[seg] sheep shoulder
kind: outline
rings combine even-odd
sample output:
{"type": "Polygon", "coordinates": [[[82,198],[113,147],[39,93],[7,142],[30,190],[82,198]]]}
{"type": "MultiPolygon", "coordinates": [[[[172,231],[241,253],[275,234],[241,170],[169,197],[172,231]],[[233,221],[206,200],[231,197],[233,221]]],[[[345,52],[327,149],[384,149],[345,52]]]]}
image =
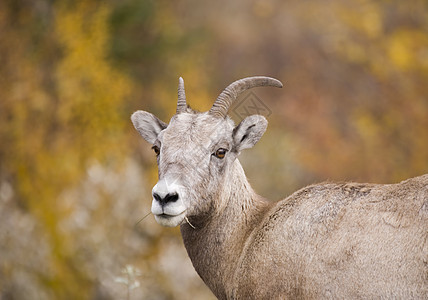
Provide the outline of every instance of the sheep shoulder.
{"type": "Polygon", "coordinates": [[[274,299],[279,296],[302,297],[307,299],[328,297],[341,298],[375,298],[381,295],[390,298],[426,298],[428,294],[428,174],[398,183],[385,185],[349,183],[327,183],[309,186],[276,203],[265,216],[261,223],[253,232],[246,244],[236,272],[234,298],[239,299],[274,299]]]}

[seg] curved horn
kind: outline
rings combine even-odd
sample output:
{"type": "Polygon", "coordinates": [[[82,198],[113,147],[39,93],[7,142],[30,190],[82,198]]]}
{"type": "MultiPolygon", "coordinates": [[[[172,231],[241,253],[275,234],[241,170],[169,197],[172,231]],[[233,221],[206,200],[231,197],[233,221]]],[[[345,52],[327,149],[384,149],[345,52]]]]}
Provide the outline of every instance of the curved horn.
{"type": "Polygon", "coordinates": [[[253,77],[249,77],[238,80],[234,82],[224,89],[222,93],[220,94],[210,110],[209,113],[210,114],[217,117],[226,117],[228,111],[230,107],[239,95],[241,93],[246,90],[254,87],[263,86],[270,86],[282,88],[283,87],[282,83],[278,80],[273,78],[262,76],[257,76],[253,77]]]}
{"type": "Polygon", "coordinates": [[[178,114],[186,111],[187,107],[185,92],[184,85],[184,81],[182,77],[179,78],[178,93],[178,97],[176,113],[178,114]]]}

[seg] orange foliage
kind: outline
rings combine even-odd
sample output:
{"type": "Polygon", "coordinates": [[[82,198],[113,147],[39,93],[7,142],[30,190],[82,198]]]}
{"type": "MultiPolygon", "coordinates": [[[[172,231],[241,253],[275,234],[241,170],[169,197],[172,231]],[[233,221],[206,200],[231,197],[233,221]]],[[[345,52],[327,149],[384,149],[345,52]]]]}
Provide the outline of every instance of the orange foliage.
{"type": "Polygon", "coordinates": [[[401,1],[350,0],[344,1],[211,1],[145,1],[135,0],[113,1],[6,1],[0,2],[0,177],[0,245],[13,245],[13,249],[0,246],[0,297],[57,299],[62,298],[125,298],[129,288],[131,298],[199,299],[212,297],[192,270],[179,240],[177,230],[161,229],[150,217],[133,227],[150,209],[150,190],[157,177],[155,160],[149,146],[138,137],[129,120],[130,113],[138,109],[148,110],[167,122],[175,111],[178,76],[184,77],[189,104],[197,110],[207,110],[223,87],[236,79],[253,75],[271,75],[286,83],[283,90],[254,89],[254,93],[271,111],[268,133],[255,148],[242,154],[243,165],[256,190],[264,196],[278,199],[309,183],[327,180],[351,180],[380,182],[396,182],[428,171],[428,8],[425,0],[401,1]],[[125,280],[129,268],[137,278],[131,283],[125,280]],[[174,268],[186,270],[178,281],[174,268]]]}

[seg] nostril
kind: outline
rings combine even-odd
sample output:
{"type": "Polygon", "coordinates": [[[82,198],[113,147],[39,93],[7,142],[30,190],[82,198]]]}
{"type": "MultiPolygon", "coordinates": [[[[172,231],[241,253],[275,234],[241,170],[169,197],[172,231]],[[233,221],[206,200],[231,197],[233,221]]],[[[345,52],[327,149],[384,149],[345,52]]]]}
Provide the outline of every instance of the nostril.
{"type": "Polygon", "coordinates": [[[163,202],[162,198],[159,194],[155,193],[153,193],[153,197],[156,198],[154,199],[161,203],[163,202]]]}
{"type": "Polygon", "coordinates": [[[173,202],[177,201],[178,199],[179,198],[177,193],[172,193],[174,194],[167,194],[164,199],[164,203],[173,202]]]}
{"type": "Polygon", "coordinates": [[[178,200],[179,197],[177,193],[169,193],[162,197],[158,194],[157,193],[153,193],[153,195],[154,199],[160,203],[162,205],[164,205],[170,202],[174,202],[178,200]]]}

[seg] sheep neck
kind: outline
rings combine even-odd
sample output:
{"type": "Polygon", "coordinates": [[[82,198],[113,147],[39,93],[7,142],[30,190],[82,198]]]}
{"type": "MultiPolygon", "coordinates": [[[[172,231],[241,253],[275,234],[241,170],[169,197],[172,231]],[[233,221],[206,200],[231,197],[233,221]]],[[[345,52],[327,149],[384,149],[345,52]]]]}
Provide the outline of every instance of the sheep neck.
{"type": "Polygon", "coordinates": [[[233,165],[223,190],[218,200],[219,205],[211,218],[193,228],[188,224],[181,225],[181,232],[186,249],[196,271],[213,292],[220,299],[224,299],[227,295],[227,291],[231,292],[234,287],[234,277],[238,267],[240,259],[246,243],[257,224],[258,224],[269,207],[269,203],[253,191],[238,160],[236,160],[233,165]]]}

